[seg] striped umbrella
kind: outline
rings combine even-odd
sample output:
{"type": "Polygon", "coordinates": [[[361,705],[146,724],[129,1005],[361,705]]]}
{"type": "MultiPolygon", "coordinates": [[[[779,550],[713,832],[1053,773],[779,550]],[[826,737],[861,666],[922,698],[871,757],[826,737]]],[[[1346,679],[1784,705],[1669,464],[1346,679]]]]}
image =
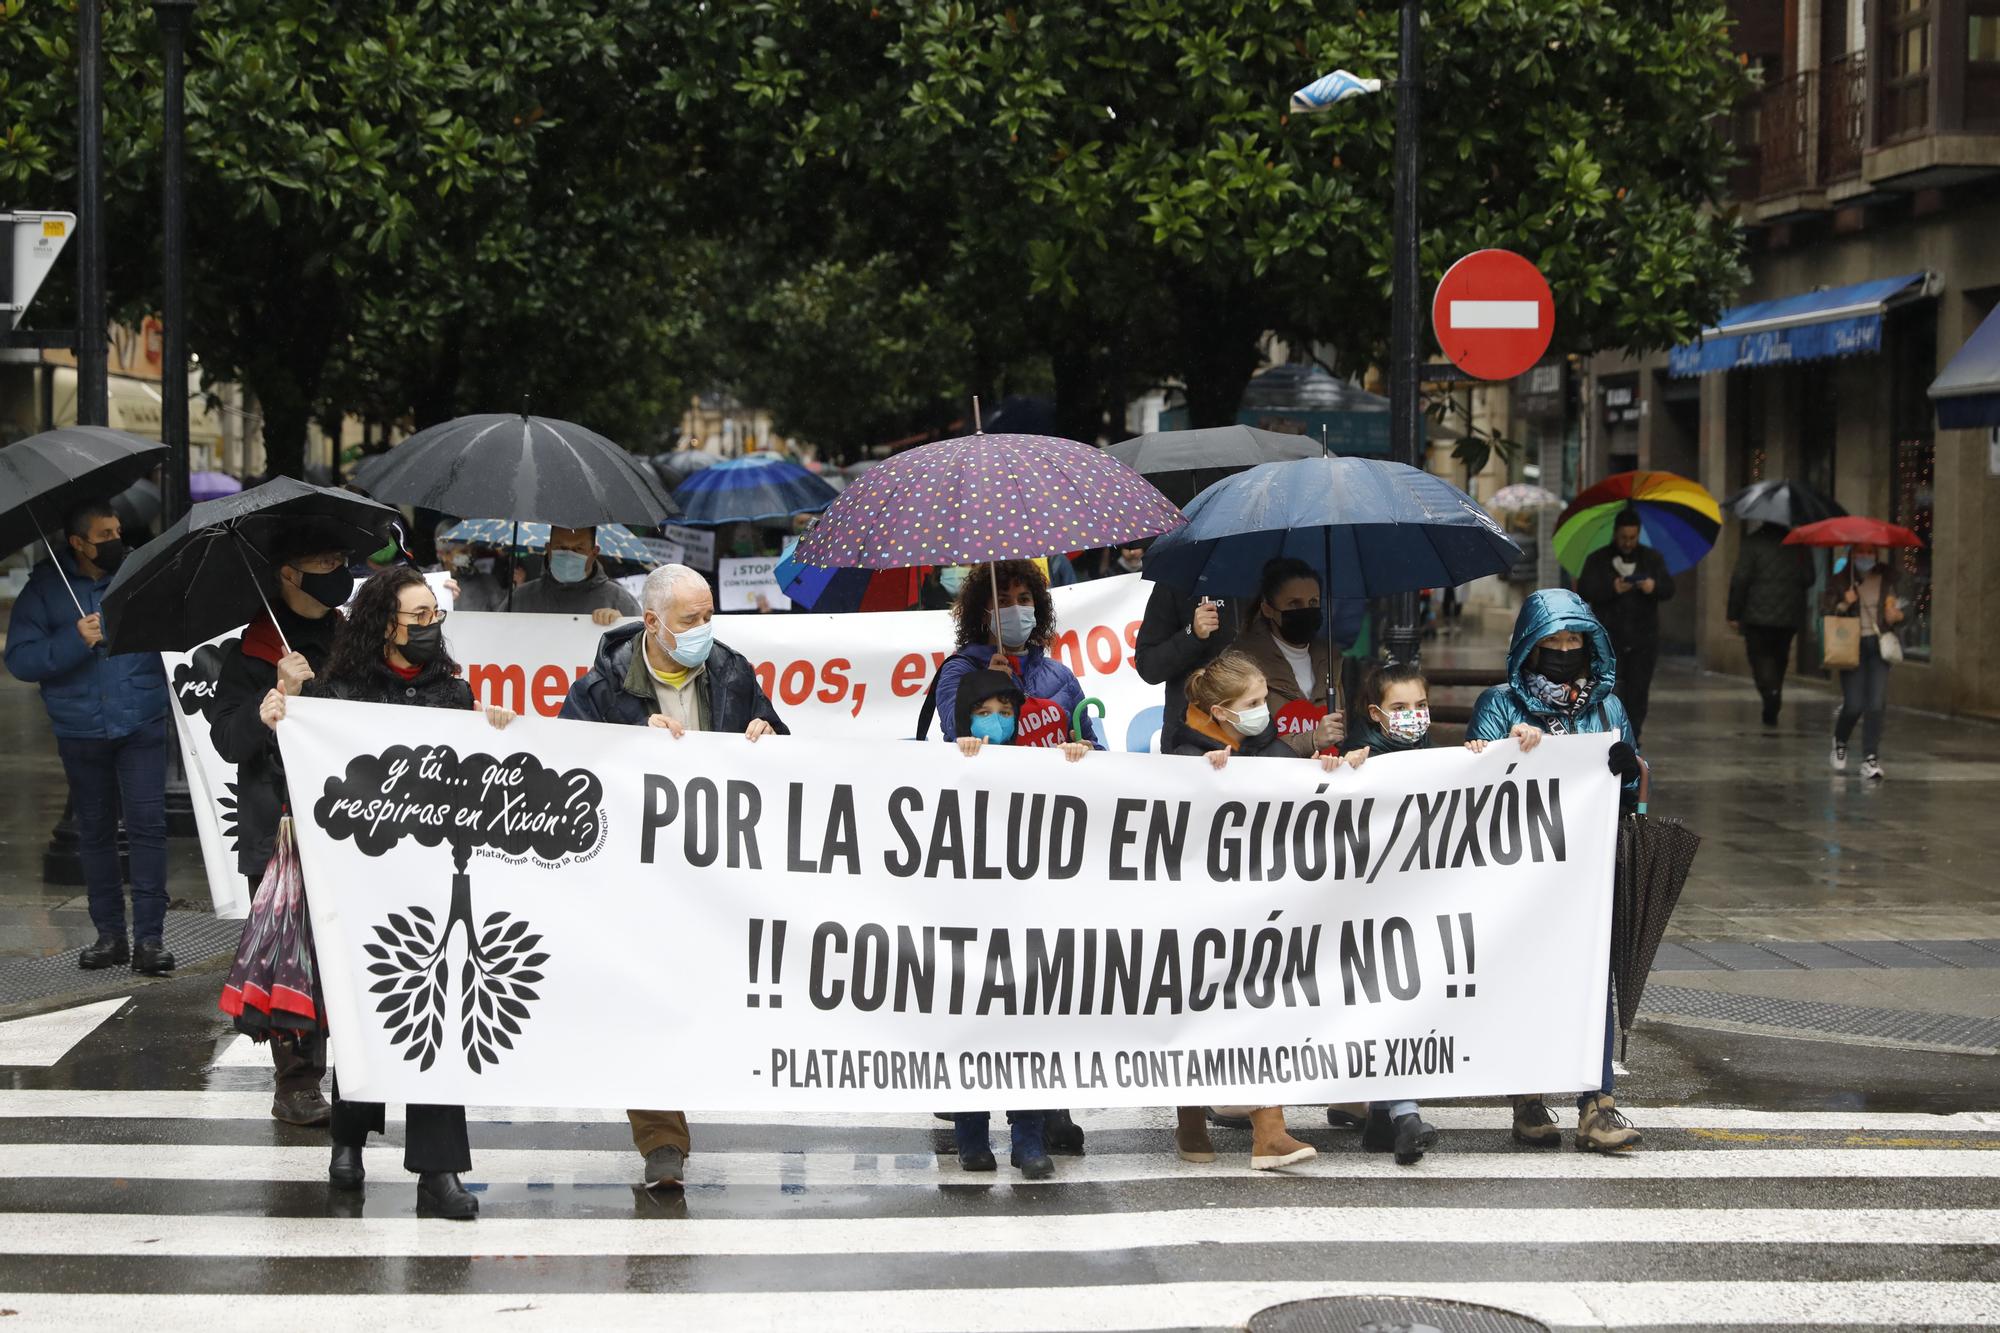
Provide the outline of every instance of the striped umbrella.
{"type": "Polygon", "coordinates": [[[774,453],[755,453],[713,464],[690,475],[675,489],[675,498],[685,511],[684,524],[704,526],[783,519],[799,513],[815,513],[827,508],[838,494],[832,486],[801,464],[774,453]]]}
{"type": "MultiPolygon", "coordinates": [[[[550,524],[488,518],[464,520],[437,535],[437,540],[459,544],[478,544],[540,551],[548,545],[550,524]]],[[[594,529],[601,553],[609,558],[645,564],[661,564],[660,552],[621,524],[601,524],[594,529]]]]}
{"type": "Polygon", "coordinates": [[[1579,574],[1588,555],[1611,543],[1616,517],[1627,508],[1637,511],[1641,521],[1641,541],[1661,553],[1670,572],[1677,574],[1691,568],[1711,550],[1720,530],[1721,512],[1716,499],[1698,483],[1674,473],[1661,471],[1632,471],[1613,475],[1582,492],[1559,514],[1553,544],[1559,562],[1573,577],[1579,574]]]}

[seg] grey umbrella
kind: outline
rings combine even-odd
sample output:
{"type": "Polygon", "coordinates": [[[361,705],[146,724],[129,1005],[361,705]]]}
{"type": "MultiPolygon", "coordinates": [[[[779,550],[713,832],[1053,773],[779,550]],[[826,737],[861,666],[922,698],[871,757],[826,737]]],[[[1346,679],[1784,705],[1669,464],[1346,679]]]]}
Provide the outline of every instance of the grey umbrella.
{"type": "Polygon", "coordinates": [[[611,441],[573,422],[515,414],[465,416],[427,428],[403,441],[368,469],[365,486],[377,500],[458,515],[495,515],[574,528],[610,523],[652,526],[673,518],[680,511],[651,468],[611,441]]]}
{"type": "Polygon", "coordinates": [[[1185,506],[1200,492],[1226,477],[1262,463],[1292,461],[1322,456],[1325,451],[1316,441],[1304,435],[1269,431],[1240,424],[1219,427],[1153,432],[1110,446],[1107,452],[1143,476],[1175,504],[1185,506]]]}

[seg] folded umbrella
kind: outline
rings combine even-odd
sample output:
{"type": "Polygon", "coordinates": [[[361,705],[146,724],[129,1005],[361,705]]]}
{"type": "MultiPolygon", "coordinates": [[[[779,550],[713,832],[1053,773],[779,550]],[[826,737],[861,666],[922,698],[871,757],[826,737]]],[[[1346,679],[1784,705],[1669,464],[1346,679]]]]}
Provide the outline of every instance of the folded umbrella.
{"type": "Polygon", "coordinates": [[[1642,767],[1637,811],[1621,819],[1617,841],[1612,939],[1612,974],[1621,1031],[1627,1044],[1656,954],[1702,840],[1680,821],[1655,818],[1648,814],[1650,769],[1642,767]]]}
{"type": "Polygon", "coordinates": [[[1105,451],[1139,473],[1177,505],[1186,506],[1201,492],[1222,479],[1263,463],[1299,460],[1323,456],[1327,451],[1309,436],[1270,431],[1242,425],[1153,432],[1112,445],[1105,451]]]}
{"type": "Polygon", "coordinates": [[[131,555],[120,568],[103,596],[104,633],[108,652],[187,651],[270,610],[264,584],[273,578],[274,552],[304,529],[331,548],[353,553],[378,549],[399,516],[398,511],[353,493],[281,477],[231,496],[195,504],[178,523],[131,555]]]}
{"type": "Polygon", "coordinates": [[[702,526],[784,519],[800,513],[817,513],[829,507],[839,493],[836,488],[801,464],[774,453],[756,453],[716,462],[693,473],[675,489],[674,498],[684,511],[684,524],[702,526]]]}
{"type": "Polygon", "coordinates": [[[1852,546],[1919,547],[1926,545],[1922,538],[1909,528],[1866,516],[1839,516],[1794,528],[1784,539],[1784,544],[1823,547],[1852,546]]]}
{"type": "MultiPolygon", "coordinates": [[[[107,500],[125,490],[166,459],[167,445],[102,427],[80,426],[63,428],[28,437],[0,449],[0,553],[11,552],[38,540],[56,558],[50,535],[60,533],[70,510],[89,500],[107,500]]],[[[73,590],[69,591],[80,616],[84,614],[73,590]]]]}
{"type": "MultiPolygon", "coordinates": [[[[460,544],[479,544],[539,551],[548,545],[550,524],[497,519],[466,519],[436,534],[436,541],[460,544]]],[[[600,552],[608,558],[644,564],[663,563],[661,551],[621,524],[596,524],[595,533],[600,552]]]]}
{"type": "Polygon", "coordinates": [[[1713,496],[1698,483],[1674,473],[1659,471],[1630,471],[1613,475],[1582,492],[1558,515],[1553,547],[1560,563],[1572,576],[1579,574],[1588,555],[1612,542],[1617,518],[1627,507],[1636,511],[1641,519],[1641,541],[1661,553],[1670,573],[1678,574],[1691,568],[1711,550],[1720,531],[1721,511],[1713,496]]]}
{"type": "Polygon", "coordinates": [[[1324,456],[1305,460],[1261,465],[1211,486],[1187,508],[1187,525],[1156,542],[1145,555],[1146,578],[1211,596],[1247,596],[1258,590],[1266,563],[1281,556],[1301,559],[1318,573],[1327,599],[1363,599],[1460,584],[1510,568],[1522,553],[1497,522],[1466,494],[1442,479],[1403,464],[1365,458],[1324,456]]]}
{"type": "Polygon", "coordinates": [[[1771,522],[1789,528],[1845,515],[1846,511],[1837,503],[1798,483],[1783,479],[1770,479],[1756,482],[1734,493],[1722,502],[1721,508],[1741,520],[1771,522]]]}
{"type": "Polygon", "coordinates": [[[492,414],[462,417],[419,431],[365,467],[366,489],[379,500],[462,515],[500,514],[573,528],[615,523],[658,525],[679,513],[652,469],[609,440],[575,423],[526,415],[492,414]]]}

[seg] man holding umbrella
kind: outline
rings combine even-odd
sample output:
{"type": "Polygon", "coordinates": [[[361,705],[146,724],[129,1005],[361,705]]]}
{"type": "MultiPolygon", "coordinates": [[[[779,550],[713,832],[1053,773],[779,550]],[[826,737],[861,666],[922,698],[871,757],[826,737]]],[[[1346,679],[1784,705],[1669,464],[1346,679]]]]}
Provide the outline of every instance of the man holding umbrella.
{"type": "Polygon", "coordinates": [[[108,655],[99,608],[103,592],[127,554],[120,520],[108,503],[94,500],[74,508],[66,522],[66,544],[35,570],[15,605],[7,636],[5,664],[18,679],[38,683],[68,781],[79,833],[79,853],[97,940],[78,955],[81,969],[92,970],[128,963],[143,975],[167,975],[176,963],[162,941],[168,898],[164,796],[169,694],[161,660],[156,654],[108,655]],[[117,837],[121,810],[129,843],[132,884],[132,939],[129,946],[117,837]]]}
{"type": "Polygon", "coordinates": [[[1616,517],[1611,545],[1593,551],[1583,564],[1576,588],[1609,634],[1617,661],[1617,692],[1629,716],[1635,743],[1641,737],[1648,710],[1650,688],[1659,653],[1659,604],[1673,597],[1676,584],[1661,553],[1641,543],[1642,519],[1637,510],[1627,508],[1616,517]]]}

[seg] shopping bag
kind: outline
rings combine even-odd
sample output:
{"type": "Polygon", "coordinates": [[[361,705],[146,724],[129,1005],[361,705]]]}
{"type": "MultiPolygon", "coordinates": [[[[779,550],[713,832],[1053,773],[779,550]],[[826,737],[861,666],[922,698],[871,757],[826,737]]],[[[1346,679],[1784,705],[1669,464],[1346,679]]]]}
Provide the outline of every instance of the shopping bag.
{"type": "Polygon", "coordinates": [[[1824,666],[1836,669],[1854,669],[1860,665],[1860,617],[1828,615],[1823,618],[1821,659],[1824,666]]]}
{"type": "Polygon", "coordinates": [[[309,917],[291,817],[280,821],[273,857],[253,899],[233,965],[217,1002],[240,1030],[260,1039],[276,1034],[324,1031],[324,1012],[309,917]]]}

